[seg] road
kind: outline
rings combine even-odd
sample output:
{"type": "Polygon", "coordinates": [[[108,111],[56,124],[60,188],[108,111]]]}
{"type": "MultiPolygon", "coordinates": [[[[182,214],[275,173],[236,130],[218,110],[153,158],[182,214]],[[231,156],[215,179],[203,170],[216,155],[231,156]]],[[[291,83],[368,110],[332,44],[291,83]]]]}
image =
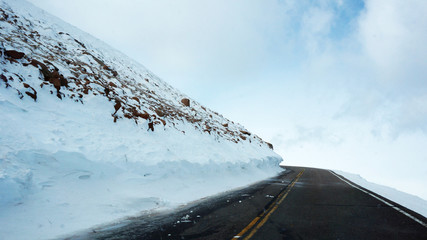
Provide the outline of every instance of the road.
{"type": "Polygon", "coordinates": [[[241,190],[226,193],[181,207],[178,211],[143,216],[125,221],[119,225],[103,227],[81,235],[71,237],[70,239],[210,239],[317,239],[427,239],[427,219],[422,216],[395,203],[365,189],[328,170],[298,167],[286,167],[286,171],[274,178],[263,181],[241,190]]]}

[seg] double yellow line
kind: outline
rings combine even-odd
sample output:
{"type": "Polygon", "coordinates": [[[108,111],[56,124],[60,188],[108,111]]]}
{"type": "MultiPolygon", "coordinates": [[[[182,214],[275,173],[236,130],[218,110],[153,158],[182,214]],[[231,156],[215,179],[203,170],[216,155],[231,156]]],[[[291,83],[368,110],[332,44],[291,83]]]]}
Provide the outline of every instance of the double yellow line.
{"type": "Polygon", "coordinates": [[[295,184],[299,179],[302,175],[304,173],[305,169],[300,172],[289,186],[286,191],[281,192],[274,202],[270,205],[268,209],[258,216],[251,221],[243,230],[233,237],[233,240],[240,238],[247,232],[252,229],[248,235],[243,240],[247,240],[251,238],[265,223],[269,218],[273,212],[274,212],[287,196],[295,184]],[[257,225],[254,227],[255,223],[257,225]]]}

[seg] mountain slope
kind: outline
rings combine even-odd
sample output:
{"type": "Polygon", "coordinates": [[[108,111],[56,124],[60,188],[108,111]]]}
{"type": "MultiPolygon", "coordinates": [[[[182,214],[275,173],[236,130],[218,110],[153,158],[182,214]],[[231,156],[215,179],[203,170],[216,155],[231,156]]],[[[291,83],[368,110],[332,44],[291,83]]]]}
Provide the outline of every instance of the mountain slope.
{"type": "Polygon", "coordinates": [[[280,171],[278,164],[282,159],[272,151],[272,145],[264,141],[241,126],[206,108],[161,80],[141,65],[100,41],[22,0],[0,0],[0,211],[0,239],[20,239],[49,238],[146,211],[169,209],[183,203],[251,183],[272,175],[280,171]]]}

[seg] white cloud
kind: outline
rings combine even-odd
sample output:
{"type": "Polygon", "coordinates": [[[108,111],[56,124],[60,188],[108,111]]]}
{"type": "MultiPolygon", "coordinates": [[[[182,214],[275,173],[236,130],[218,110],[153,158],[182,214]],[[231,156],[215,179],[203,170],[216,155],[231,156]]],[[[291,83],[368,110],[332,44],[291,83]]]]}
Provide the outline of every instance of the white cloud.
{"type": "Polygon", "coordinates": [[[425,67],[427,62],[427,46],[425,43],[427,39],[427,33],[426,29],[427,21],[427,2],[422,0],[411,0],[407,1],[391,0],[370,0],[366,2],[367,6],[367,10],[360,20],[360,38],[366,50],[366,54],[374,60],[380,79],[390,85],[399,87],[403,84],[407,87],[414,84],[422,84],[423,89],[427,87],[427,83],[425,79],[427,75],[427,68],[425,67]]]}

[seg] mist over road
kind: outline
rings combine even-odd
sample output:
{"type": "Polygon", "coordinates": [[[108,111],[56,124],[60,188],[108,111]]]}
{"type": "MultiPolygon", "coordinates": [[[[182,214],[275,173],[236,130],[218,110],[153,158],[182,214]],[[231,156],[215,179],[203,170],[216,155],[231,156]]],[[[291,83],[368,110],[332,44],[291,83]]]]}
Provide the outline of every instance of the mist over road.
{"type": "Polygon", "coordinates": [[[126,221],[118,225],[94,229],[91,233],[71,238],[82,239],[236,239],[404,239],[427,239],[427,218],[365,189],[328,170],[298,167],[286,167],[285,171],[278,176],[237,191],[230,192],[184,206],[176,212],[163,213],[143,216],[126,221]]]}

